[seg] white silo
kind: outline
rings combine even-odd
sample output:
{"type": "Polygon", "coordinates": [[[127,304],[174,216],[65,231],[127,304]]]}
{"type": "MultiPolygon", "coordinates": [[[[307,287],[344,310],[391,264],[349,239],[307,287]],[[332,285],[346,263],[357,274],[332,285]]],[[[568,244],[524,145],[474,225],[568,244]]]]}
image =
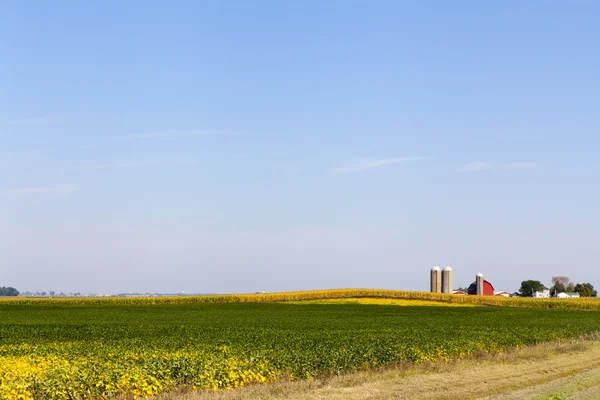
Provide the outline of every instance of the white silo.
{"type": "Polygon", "coordinates": [[[439,266],[435,266],[431,268],[430,283],[431,288],[431,292],[436,293],[440,293],[442,292],[441,275],[441,270],[439,266]]]}
{"type": "Polygon", "coordinates": [[[482,273],[478,273],[476,276],[476,294],[479,295],[483,295],[484,293],[484,278],[482,273]]]}
{"type": "Polygon", "coordinates": [[[453,292],[453,271],[451,267],[447,266],[443,268],[442,273],[442,293],[452,294],[453,292]]]}

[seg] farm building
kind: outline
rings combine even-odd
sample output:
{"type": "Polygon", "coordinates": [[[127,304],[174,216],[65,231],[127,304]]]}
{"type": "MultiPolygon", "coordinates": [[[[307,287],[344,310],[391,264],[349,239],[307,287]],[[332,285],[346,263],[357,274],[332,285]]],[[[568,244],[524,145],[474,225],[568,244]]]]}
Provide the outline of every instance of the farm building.
{"type": "Polygon", "coordinates": [[[494,295],[496,296],[511,297],[511,294],[507,291],[498,291],[500,292],[495,292],[494,295]]]}
{"type": "MultiPolygon", "coordinates": [[[[495,292],[493,285],[488,281],[487,280],[483,280],[483,291],[482,295],[488,296],[492,296],[496,293],[495,292]]],[[[468,294],[471,295],[477,295],[477,282],[473,282],[469,287],[468,290],[468,294]]]]}
{"type": "Polygon", "coordinates": [[[579,298],[580,296],[580,294],[575,292],[561,292],[556,295],[557,298],[579,298]]]}
{"type": "Polygon", "coordinates": [[[458,290],[455,290],[454,289],[453,294],[458,295],[466,295],[469,294],[463,291],[458,290]]]}
{"type": "Polygon", "coordinates": [[[550,298],[550,293],[549,289],[544,289],[543,291],[539,291],[533,292],[532,297],[537,298],[550,298]]]}
{"type": "Polygon", "coordinates": [[[441,269],[437,266],[431,267],[430,278],[430,288],[431,292],[436,293],[444,293],[448,294],[452,293],[453,283],[453,270],[449,265],[441,269]]]}

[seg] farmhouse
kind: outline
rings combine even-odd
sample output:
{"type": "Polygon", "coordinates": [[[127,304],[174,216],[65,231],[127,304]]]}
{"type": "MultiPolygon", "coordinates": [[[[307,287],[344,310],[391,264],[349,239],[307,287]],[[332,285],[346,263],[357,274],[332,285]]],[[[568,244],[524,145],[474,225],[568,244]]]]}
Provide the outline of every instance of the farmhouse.
{"type": "Polygon", "coordinates": [[[557,298],[563,298],[561,299],[568,298],[579,298],[580,296],[580,294],[575,292],[561,292],[556,295],[557,298]]]}
{"type": "Polygon", "coordinates": [[[537,291],[533,292],[532,297],[537,298],[550,298],[550,293],[549,289],[545,289],[541,291],[537,291]]]}
{"type": "Polygon", "coordinates": [[[499,291],[494,293],[494,296],[511,297],[511,296],[510,292],[506,291],[499,291]]]}

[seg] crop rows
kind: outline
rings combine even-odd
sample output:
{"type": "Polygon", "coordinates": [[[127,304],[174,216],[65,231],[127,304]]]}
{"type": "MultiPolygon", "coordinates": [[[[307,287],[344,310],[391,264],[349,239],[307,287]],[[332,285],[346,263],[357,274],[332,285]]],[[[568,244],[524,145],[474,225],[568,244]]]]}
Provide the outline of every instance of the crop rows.
{"type": "Polygon", "coordinates": [[[335,289],[327,290],[270,293],[213,295],[201,296],[145,297],[71,298],[14,298],[8,297],[0,300],[0,305],[3,302],[24,305],[150,305],[180,304],[229,303],[257,303],[350,298],[380,298],[437,301],[444,303],[469,304],[534,308],[549,308],[579,310],[600,310],[600,298],[558,299],[512,298],[497,296],[462,296],[436,293],[375,289],[335,289]]]}
{"type": "Polygon", "coordinates": [[[201,390],[231,389],[253,383],[263,383],[279,379],[309,379],[319,374],[338,374],[354,370],[404,362],[420,362],[465,357],[480,351],[496,351],[593,333],[598,330],[600,319],[597,312],[542,308],[463,306],[448,301],[446,297],[421,297],[418,302],[389,296],[339,296],[349,292],[329,291],[319,301],[295,303],[308,298],[318,299],[313,292],[285,294],[286,302],[268,302],[285,295],[255,295],[264,302],[232,302],[230,297],[201,297],[202,301],[189,301],[185,298],[104,300],[21,300],[0,302],[0,399],[23,398],[102,398],[131,395],[146,397],[184,385],[201,390]]]}

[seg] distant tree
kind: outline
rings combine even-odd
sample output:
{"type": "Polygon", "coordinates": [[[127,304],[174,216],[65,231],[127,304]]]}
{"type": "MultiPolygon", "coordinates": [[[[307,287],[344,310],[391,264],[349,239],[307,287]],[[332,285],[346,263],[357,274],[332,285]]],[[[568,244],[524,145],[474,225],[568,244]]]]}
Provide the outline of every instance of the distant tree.
{"type": "Polygon", "coordinates": [[[534,292],[539,291],[541,291],[545,289],[544,285],[539,281],[535,280],[528,280],[526,281],[522,281],[519,291],[522,295],[527,297],[532,296],[534,292]]]}
{"type": "Polygon", "coordinates": [[[597,297],[597,292],[598,291],[594,290],[593,284],[587,283],[580,284],[579,283],[574,286],[574,291],[580,294],[581,297],[597,297]]]}
{"type": "Polygon", "coordinates": [[[18,290],[12,287],[0,287],[0,296],[19,296],[19,294],[20,294],[18,290]]]}
{"type": "Polygon", "coordinates": [[[555,284],[560,283],[565,287],[570,283],[570,279],[568,277],[564,276],[554,276],[553,275],[552,280],[553,285],[557,285],[555,284]]]}
{"type": "Polygon", "coordinates": [[[458,287],[460,288],[456,289],[457,291],[461,291],[467,293],[468,291],[468,287],[458,287]]]}
{"type": "Polygon", "coordinates": [[[575,284],[572,282],[571,282],[567,285],[566,290],[568,292],[574,292],[575,290],[575,284]]]}
{"type": "Polygon", "coordinates": [[[559,293],[568,291],[568,288],[570,284],[570,280],[568,277],[564,276],[553,276],[552,279],[553,286],[550,289],[550,293],[554,296],[559,293]]]}
{"type": "Polygon", "coordinates": [[[550,293],[553,297],[554,296],[559,293],[568,291],[567,290],[566,287],[560,282],[556,282],[550,289],[550,293]]]}
{"type": "Polygon", "coordinates": [[[54,292],[56,291],[50,291],[49,293],[50,297],[54,297],[56,293],[54,292]]]}

